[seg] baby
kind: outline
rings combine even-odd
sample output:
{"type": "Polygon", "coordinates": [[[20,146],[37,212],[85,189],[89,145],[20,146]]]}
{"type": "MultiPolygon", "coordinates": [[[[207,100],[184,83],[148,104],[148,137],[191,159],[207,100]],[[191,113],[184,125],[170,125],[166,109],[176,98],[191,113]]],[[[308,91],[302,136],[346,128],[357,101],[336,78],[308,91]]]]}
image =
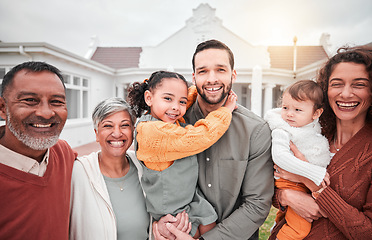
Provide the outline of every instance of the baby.
{"type": "MultiPolygon", "coordinates": [[[[321,135],[321,128],[318,120],[322,113],[323,95],[322,89],[314,81],[308,80],[302,80],[293,84],[286,89],[283,94],[281,108],[269,110],[265,115],[265,119],[269,124],[272,131],[272,156],[274,163],[283,169],[290,172],[307,178],[311,180],[317,185],[323,185],[329,181],[326,168],[329,163],[331,158],[328,141],[325,137],[321,135]],[[305,157],[307,161],[300,160],[294,156],[290,149],[291,141],[305,157]]],[[[277,236],[278,240],[291,239],[302,239],[306,237],[310,231],[311,227],[311,223],[299,216],[289,207],[285,213],[278,211],[275,221],[277,224],[284,216],[287,222],[281,229],[277,236]]],[[[305,185],[288,181],[284,179],[276,179],[275,186],[282,189],[292,189],[305,192],[309,192],[305,185]]]]}

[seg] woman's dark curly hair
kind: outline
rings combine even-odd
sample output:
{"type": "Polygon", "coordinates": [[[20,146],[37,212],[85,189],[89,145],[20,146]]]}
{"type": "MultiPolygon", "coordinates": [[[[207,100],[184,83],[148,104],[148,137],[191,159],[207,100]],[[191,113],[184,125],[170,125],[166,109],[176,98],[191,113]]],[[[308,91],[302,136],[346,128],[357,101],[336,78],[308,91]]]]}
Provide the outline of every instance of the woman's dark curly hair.
{"type": "MultiPolygon", "coordinates": [[[[328,93],[329,79],[335,67],[338,63],[345,62],[350,62],[364,65],[368,74],[371,91],[372,93],[372,48],[367,46],[359,46],[357,47],[342,47],[337,50],[337,54],[330,58],[320,70],[318,73],[317,81],[323,90],[324,98],[324,111],[320,118],[320,123],[322,127],[323,134],[329,138],[333,138],[336,131],[336,117],[331,107],[330,106],[327,93],[328,93]]],[[[370,105],[367,115],[367,121],[372,121],[372,108],[370,105]]]]}
{"type": "Polygon", "coordinates": [[[148,90],[152,91],[158,87],[162,83],[163,79],[168,78],[174,78],[179,79],[185,82],[186,86],[188,85],[186,80],[181,74],[173,72],[165,71],[157,71],[152,73],[149,79],[146,79],[142,82],[134,82],[128,89],[128,94],[127,101],[136,114],[136,117],[140,117],[144,111],[150,111],[150,107],[146,104],[144,96],[145,91],[148,90]]]}

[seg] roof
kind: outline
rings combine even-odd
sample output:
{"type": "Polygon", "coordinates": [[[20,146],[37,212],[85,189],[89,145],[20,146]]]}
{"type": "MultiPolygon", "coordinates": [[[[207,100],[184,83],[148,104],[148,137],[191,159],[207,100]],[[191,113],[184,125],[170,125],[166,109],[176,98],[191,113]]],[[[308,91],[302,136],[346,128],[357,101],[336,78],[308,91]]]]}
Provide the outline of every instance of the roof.
{"type": "Polygon", "coordinates": [[[97,71],[112,75],[115,69],[95,61],[90,60],[78,55],[62,49],[50,44],[43,42],[0,42],[0,53],[20,53],[21,49],[27,54],[32,56],[35,54],[45,54],[53,56],[67,61],[72,63],[77,64],[93,69],[97,70],[97,71]]]}
{"type": "MultiPolygon", "coordinates": [[[[271,68],[276,68],[289,70],[293,70],[293,60],[294,46],[269,46],[268,51],[270,55],[271,63],[271,68]]],[[[319,61],[328,59],[328,55],[322,46],[297,46],[297,53],[296,70],[306,66],[319,61]]]]}
{"type": "Polygon", "coordinates": [[[98,47],[91,58],[91,60],[98,62],[105,65],[116,69],[127,68],[138,68],[139,66],[140,53],[142,52],[142,47],[98,47]]]}

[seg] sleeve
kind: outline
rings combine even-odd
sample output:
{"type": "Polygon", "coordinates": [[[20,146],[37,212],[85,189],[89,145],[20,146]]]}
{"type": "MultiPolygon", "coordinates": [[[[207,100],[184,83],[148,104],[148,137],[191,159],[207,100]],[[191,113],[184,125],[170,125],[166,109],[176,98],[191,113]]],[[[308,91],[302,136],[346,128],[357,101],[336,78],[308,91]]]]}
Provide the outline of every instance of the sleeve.
{"type": "Polygon", "coordinates": [[[274,194],[272,198],[272,206],[273,206],[283,212],[286,210],[286,207],[282,206],[279,201],[278,196],[280,191],[282,191],[282,189],[279,189],[275,187],[274,192],[274,194]]]}
{"type": "Polygon", "coordinates": [[[264,222],[271,208],[271,202],[274,191],[273,164],[271,156],[271,132],[267,124],[262,124],[259,129],[252,134],[250,141],[250,153],[247,166],[245,170],[245,176],[242,183],[241,192],[241,202],[239,207],[213,229],[204,234],[203,237],[207,240],[212,240],[235,239],[233,240],[247,239],[255,233],[264,222]]]}
{"type": "Polygon", "coordinates": [[[300,175],[309,179],[319,186],[323,180],[325,176],[326,172],[326,168],[321,167],[301,160],[295,157],[290,149],[289,145],[290,141],[290,137],[288,133],[281,129],[274,129],[272,132],[272,155],[274,163],[281,168],[294,174],[300,175]]]}
{"type": "Polygon", "coordinates": [[[207,117],[196,122],[194,126],[188,125],[184,128],[175,124],[167,123],[160,121],[141,122],[136,126],[137,135],[136,139],[138,143],[138,148],[136,153],[139,160],[146,162],[157,162],[172,161],[196,154],[201,152],[213,145],[226,131],[230,125],[232,113],[226,107],[222,107],[217,110],[209,113],[207,117]]]}
{"type": "Polygon", "coordinates": [[[86,226],[84,220],[85,215],[82,213],[84,204],[86,204],[84,197],[87,191],[84,189],[89,189],[89,182],[87,178],[83,167],[79,161],[75,161],[72,174],[71,186],[70,205],[70,216],[69,233],[70,239],[77,239],[82,236],[84,236],[83,232],[87,230],[85,228],[86,226]]]}
{"type": "Polygon", "coordinates": [[[361,210],[359,210],[346,202],[329,186],[323,191],[316,200],[316,203],[320,206],[321,210],[325,212],[332,223],[349,239],[369,239],[372,235],[372,181],[369,185],[366,201],[361,210]]]}

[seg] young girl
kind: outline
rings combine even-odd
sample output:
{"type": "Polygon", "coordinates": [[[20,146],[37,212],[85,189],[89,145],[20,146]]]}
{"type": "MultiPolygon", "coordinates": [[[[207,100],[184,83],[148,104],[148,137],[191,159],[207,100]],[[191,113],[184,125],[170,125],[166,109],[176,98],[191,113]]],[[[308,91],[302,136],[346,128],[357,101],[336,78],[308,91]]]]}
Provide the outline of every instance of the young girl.
{"type": "MultiPolygon", "coordinates": [[[[197,122],[194,126],[182,124],[183,116],[186,112],[188,96],[188,89],[187,82],[183,76],[177,73],[163,71],[153,72],[150,78],[142,83],[134,83],[129,90],[128,101],[135,111],[139,118],[135,133],[135,148],[137,157],[145,165],[142,180],[143,188],[146,194],[146,205],[148,211],[156,221],[166,214],[174,215],[185,210],[188,214],[192,225],[191,235],[197,238],[202,234],[214,227],[217,216],[212,206],[200,194],[197,188],[198,168],[196,154],[202,152],[216,142],[225,132],[228,128],[231,120],[231,113],[235,107],[237,99],[235,93],[230,93],[224,107],[212,112],[204,119],[197,122]],[[166,140],[167,149],[159,148],[158,143],[166,140]],[[144,111],[148,111],[142,116],[144,111]]],[[[190,96],[195,95],[191,92],[190,96]]]]}
{"type": "MultiPolygon", "coordinates": [[[[323,111],[323,93],[321,88],[314,81],[308,80],[303,80],[295,83],[290,86],[284,91],[282,99],[282,107],[270,110],[266,113],[265,118],[268,122],[272,132],[272,155],[274,163],[285,170],[312,180],[317,185],[321,185],[329,184],[329,177],[326,171],[326,168],[330,161],[330,154],[328,141],[325,137],[321,135],[321,128],[318,120],[323,111]],[[294,156],[290,149],[290,141],[294,144],[305,157],[307,161],[300,160],[294,156]]],[[[287,224],[283,226],[277,236],[278,240],[291,239],[302,239],[307,236],[311,228],[311,224],[299,216],[289,207],[285,214],[287,224]]],[[[275,183],[277,188],[288,188],[300,191],[308,192],[309,190],[302,184],[295,183],[282,179],[277,179],[275,183]]],[[[275,223],[279,222],[284,216],[283,212],[278,211],[275,223]]]]}

